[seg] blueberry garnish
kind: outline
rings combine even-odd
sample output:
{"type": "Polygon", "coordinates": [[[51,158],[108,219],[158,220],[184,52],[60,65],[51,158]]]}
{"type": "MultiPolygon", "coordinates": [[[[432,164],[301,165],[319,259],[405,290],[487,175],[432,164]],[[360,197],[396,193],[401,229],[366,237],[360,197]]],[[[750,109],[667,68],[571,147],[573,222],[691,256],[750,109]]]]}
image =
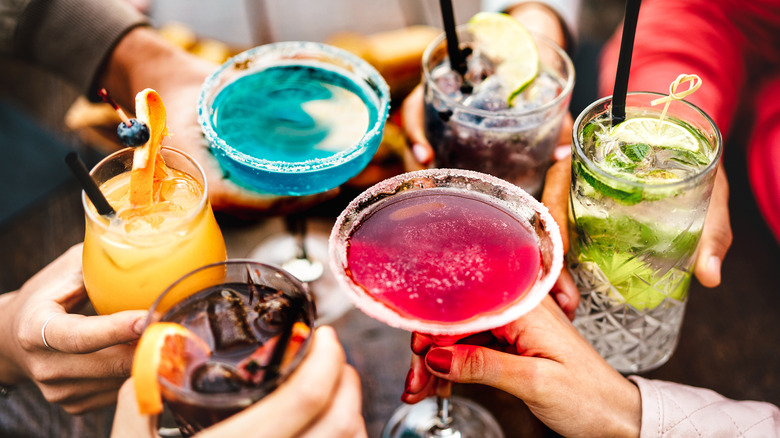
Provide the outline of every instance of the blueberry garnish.
{"type": "Polygon", "coordinates": [[[134,118],[129,120],[130,124],[129,126],[124,122],[120,122],[117,128],[117,133],[120,140],[125,146],[136,147],[144,145],[150,139],[150,132],[148,126],[144,123],[134,118]]]}

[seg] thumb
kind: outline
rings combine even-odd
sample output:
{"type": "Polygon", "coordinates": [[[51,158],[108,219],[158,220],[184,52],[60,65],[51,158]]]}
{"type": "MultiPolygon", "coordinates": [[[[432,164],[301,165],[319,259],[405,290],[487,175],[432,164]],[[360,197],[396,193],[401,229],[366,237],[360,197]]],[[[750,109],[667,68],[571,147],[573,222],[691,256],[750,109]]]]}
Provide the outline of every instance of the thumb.
{"type": "Polygon", "coordinates": [[[457,383],[477,383],[487,385],[518,396],[518,389],[522,384],[524,372],[524,362],[527,358],[502,352],[481,346],[459,344],[450,347],[434,348],[429,351],[425,359],[428,370],[435,376],[457,383]]]}
{"type": "Polygon", "coordinates": [[[700,283],[706,287],[714,287],[720,284],[721,278],[721,264],[732,242],[732,232],[730,224],[728,205],[729,191],[727,179],[722,164],[718,169],[706,218],[699,245],[699,251],[694,269],[695,274],[700,283]]]}
{"type": "Polygon", "coordinates": [[[137,401],[132,377],[122,385],[119,391],[116,410],[112,428],[111,438],[128,438],[132,437],[137,438],[155,438],[159,437],[156,431],[156,417],[144,415],[139,412],[137,401]]]}

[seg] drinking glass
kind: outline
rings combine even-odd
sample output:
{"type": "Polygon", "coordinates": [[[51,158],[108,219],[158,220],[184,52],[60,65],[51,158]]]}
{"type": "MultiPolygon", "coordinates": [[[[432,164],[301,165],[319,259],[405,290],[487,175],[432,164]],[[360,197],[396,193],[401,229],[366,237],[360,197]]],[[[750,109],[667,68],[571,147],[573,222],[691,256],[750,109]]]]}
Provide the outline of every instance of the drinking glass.
{"type": "MultiPolygon", "coordinates": [[[[595,152],[601,126],[610,131],[612,97],[606,97],[593,103],[580,114],[574,124],[569,226],[571,247],[567,255],[567,265],[582,295],[574,323],[581,333],[612,366],[622,373],[639,373],[659,367],[669,359],[675,350],[684,314],[696,251],[706,215],[722,148],[720,132],[710,117],[694,105],[684,101],[672,101],[664,120],[675,125],[699,150],[693,151],[670,147],[659,153],[673,156],[668,165],[662,168],[655,160],[647,173],[648,177],[605,170],[603,162],[615,162],[604,158],[604,152],[595,152]]],[[[659,93],[633,92],[626,96],[626,124],[633,118],[644,117],[651,122],[651,132],[655,130],[662,108],[652,106],[649,102],[665,96],[659,93]]],[[[644,144],[632,152],[624,145],[618,147],[632,157],[649,146],[644,144]]],[[[679,140],[660,138],[670,146],[679,140]]],[[[633,164],[633,160],[624,160],[626,166],[633,164]]]]}
{"type": "MultiPolygon", "coordinates": [[[[204,82],[198,106],[201,126],[226,177],[240,185],[256,192],[284,196],[298,196],[322,193],[338,187],[357,174],[370,162],[380,143],[389,109],[389,89],[381,75],[367,62],[344,50],[321,43],[290,41],[259,46],[234,56],[204,82]]],[[[331,292],[334,282],[327,268],[327,234],[308,234],[305,214],[298,212],[288,219],[285,233],[270,236],[252,251],[252,257],[267,262],[282,265],[292,274],[309,284],[320,302],[334,302],[331,292]]],[[[321,318],[334,319],[329,310],[343,312],[344,306],[337,305],[321,309],[321,318]]]]}
{"type": "MultiPolygon", "coordinates": [[[[391,326],[432,336],[436,345],[449,345],[468,335],[506,325],[532,309],[548,294],[563,265],[563,251],[558,227],[544,206],[517,186],[489,175],[466,170],[446,169],[429,169],[404,174],[382,181],[355,198],[339,216],[330,236],[331,267],[344,290],[358,308],[368,315],[391,326]]],[[[479,405],[461,398],[438,397],[436,401],[431,400],[399,408],[384,429],[383,437],[432,437],[436,436],[499,437],[504,435],[491,415],[479,405]]],[[[448,393],[445,382],[442,393],[448,393]]]]}
{"type": "Polygon", "coordinates": [[[190,272],[175,282],[159,297],[150,310],[147,325],[159,321],[173,322],[183,325],[207,344],[211,352],[208,357],[188,353],[185,349],[166,349],[162,362],[184,363],[183,375],[161,373],[158,378],[164,402],[184,436],[189,436],[240,411],[269,394],[291,374],[308,352],[315,316],[314,304],[302,283],[280,268],[247,260],[231,260],[205,266],[190,272]]]}
{"type": "MultiPolygon", "coordinates": [[[[513,107],[507,107],[505,95],[499,93],[480,76],[490,73],[490,67],[473,59],[468,62],[467,79],[478,75],[483,84],[465,92],[461,86],[460,75],[451,70],[447,54],[446,39],[443,34],[428,46],[423,55],[424,118],[425,136],[435,151],[435,167],[469,169],[493,175],[517,185],[538,198],[541,192],[545,174],[553,160],[552,155],[557,145],[563,119],[567,112],[574,84],[574,69],[570,57],[551,40],[541,36],[534,36],[540,58],[539,74],[523,93],[515,99],[513,107]]],[[[472,34],[462,25],[458,30],[459,40],[464,49],[471,49],[475,43],[472,34]]]]}
{"type": "Polygon", "coordinates": [[[134,149],[126,148],[109,155],[97,164],[90,173],[116,211],[116,215],[110,218],[100,215],[84,193],[82,198],[86,219],[86,227],[83,250],[83,275],[87,293],[97,313],[108,314],[124,310],[147,310],[163,290],[175,280],[195,268],[227,259],[224,241],[208,200],[208,187],[204,172],[198,163],[186,154],[173,148],[163,147],[160,152],[168,168],[173,171],[165,180],[157,183],[162,195],[150,207],[135,208],[130,205],[127,195],[133,160],[134,149]]]}

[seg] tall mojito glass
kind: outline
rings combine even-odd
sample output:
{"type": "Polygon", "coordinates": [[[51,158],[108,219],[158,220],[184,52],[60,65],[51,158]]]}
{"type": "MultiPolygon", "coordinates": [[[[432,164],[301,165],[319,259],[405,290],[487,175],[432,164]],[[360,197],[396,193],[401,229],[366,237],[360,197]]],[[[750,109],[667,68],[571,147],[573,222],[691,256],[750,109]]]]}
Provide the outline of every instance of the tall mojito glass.
{"type": "Polygon", "coordinates": [[[581,302],[574,322],[578,329],[612,366],[624,373],[642,372],[658,367],[667,361],[675,349],[685,309],[692,271],[722,149],[721,134],[711,118],[695,106],[684,101],[672,101],[665,116],[661,120],[662,105],[652,106],[650,102],[664,96],[656,93],[637,92],[628,94],[626,104],[626,120],[613,126],[611,116],[612,99],[608,97],[595,102],[582,112],[574,123],[569,225],[571,248],[567,257],[567,264],[581,292],[581,302]]]}
{"type": "MultiPolygon", "coordinates": [[[[558,142],[562,120],[567,112],[574,81],[573,65],[567,54],[552,41],[540,36],[528,36],[529,53],[538,56],[538,72],[529,83],[522,83],[519,90],[514,73],[525,68],[516,66],[524,63],[527,51],[497,50],[495,46],[516,48],[515,40],[501,41],[480,37],[481,27],[469,25],[459,27],[458,34],[461,46],[467,56],[467,72],[462,76],[451,68],[448,55],[446,37],[442,35],[431,43],[423,55],[424,117],[425,135],[435,151],[435,167],[469,169],[493,175],[519,186],[534,196],[540,195],[546,171],[552,162],[552,154],[558,142]]],[[[497,21],[499,25],[512,17],[497,21]]]]}

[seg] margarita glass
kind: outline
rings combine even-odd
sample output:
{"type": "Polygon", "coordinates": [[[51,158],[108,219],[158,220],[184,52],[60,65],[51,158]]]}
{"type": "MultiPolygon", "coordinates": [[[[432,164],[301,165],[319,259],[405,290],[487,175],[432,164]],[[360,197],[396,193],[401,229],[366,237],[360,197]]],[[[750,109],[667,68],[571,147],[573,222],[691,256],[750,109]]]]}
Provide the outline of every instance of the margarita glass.
{"type": "Polygon", "coordinates": [[[314,304],[302,283],[284,271],[275,267],[245,260],[232,260],[202,267],[187,274],[170,286],[150,310],[147,327],[156,322],[171,322],[182,325],[208,346],[208,354],[193,348],[163,348],[158,379],[163,399],[184,436],[189,436],[240,411],[269,394],[291,374],[308,351],[315,318],[314,304]]]}
{"type": "MultiPolygon", "coordinates": [[[[320,43],[291,41],[259,46],[239,54],[229,60],[204,82],[199,101],[199,120],[213,152],[226,177],[244,187],[257,192],[281,196],[298,196],[322,193],[340,186],[363,170],[373,157],[381,141],[389,107],[389,88],[379,73],[365,61],[344,50],[320,43]]],[[[280,265],[301,280],[312,284],[313,293],[322,296],[335,283],[326,268],[327,234],[307,236],[304,215],[299,212],[294,215],[287,232],[270,236],[252,252],[252,258],[280,265]]],[[[327,315],[329,310],[322,307],[322,313],[327,315]]]]}
{"type": "Polygon", "coordinates": [[[126,310],[147,310],[164,289],[182,275],[200,266],[225,260],[227,256],[224,241],[208,200],[207,182],[201,166],[185,153],[172,148],[164,147],[159,151],[168,167],[165,178],[154,182],[157,196],[151,205],[140,207],[131,205],[129,198],[130,174],[133,164],[134,148],[127,148],[111,154],[95,166],[90,173],[117,214],[110,218],[99,214],[86,195],[81,194],[86,217],[86,227],[83,250],[83,273],[86,290],[97,313],[108,314],[126,310]]]}
{"type": "Polygon", "coordinates": [[[653,101],[665,97],[660,93],[635,92],[626,94],[626,120],[612,126],[612,98],[608,97],[596,101],[582,112],[574,123],[569,225],[571,248],[567,256],[567,264],[582,295],[574,323],[583,335],[612,366],[622,373],[636,373],[654,369],[667,361],[675,349],[683,319],[693,267],[722,149],[721,134],[711,118],[694,105],[682,100],[672,100],[661,122],[662,107],[653,107],[653,101]]]}
{"type": "MultiPolygon", "coordinates": [[[[368,315],[391,326],[433,336],[437,345],[448,345],[467,335],[492,329],[508,324],[535,307],[549,292],[562,268],[563,249],[558,227],[545,207],[522,189],[498,178],[472,171],[448,169],[430,169],[404,174],[382,181],[355,198],[337,219],[330,238],[331,267],[339,281],[356,306],[368,315]]],[[[503,433],[490,414],[474,403],[464,399],[440,397],[435,404],[432,400],[399,408],[385,428],[383,435],[389,437],[438,436],[501,437],[503,433]]]]}

